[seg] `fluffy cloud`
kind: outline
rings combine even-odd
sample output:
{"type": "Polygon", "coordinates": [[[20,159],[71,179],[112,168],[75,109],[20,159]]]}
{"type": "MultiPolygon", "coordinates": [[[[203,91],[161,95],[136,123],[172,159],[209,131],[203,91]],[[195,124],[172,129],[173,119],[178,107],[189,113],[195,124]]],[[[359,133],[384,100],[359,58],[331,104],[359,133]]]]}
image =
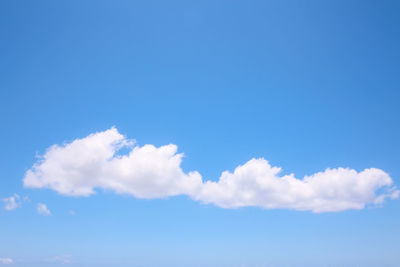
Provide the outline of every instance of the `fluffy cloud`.
{"type": "Polygon", "coordinates": [[[85,138],[76,140],[69,144],[62,146],[55,145],[49,148],[42,158],[26,173],[24,180],[25,187],[40,188],[50,188],[63,195],[76,196],[88,196],[95,193],[94,188],[101,188],[114,191],[121,194],[129,194],[139,198],[157,198],[192,193],[196,191],[201,185],[201,176],[196,172],[185,174],[180,167],[182,154],[177,154],[177,147],[171,144],[157,148],[152,145],[146,145],[142,147],[133,146],[133,141],[127,139],[114,128],[94,134],[85,138]],[[131,148],[129,155],[116,155],[117,151],[124,147],[131,148]]]}
{"type": "Polygon", "coordinates": [[[37,212],[42,215],[47,216],[47,215],[51,215],[51,213],[49,209],[48,209],[46,204],[40,203],[38,203],[37,206],[37,212]]]}
{"type": "Polygon", "coordinates": [[[203,182],[201,176],[197,171],[184,173],[180,166],[183,154],[177,153],[177,146],[172,144],[159,147],[151,145],[135,146],[133,141],[120,134],[115,127],[106,131],[95,133],[67,144],[51,146],[24,176],[24,186],[34,188],[49,188],[63,195],[74,196],[88,196],[96,193],[96,188],[113,191],[119,194],[127,194],[140,198],[161,198],[184,194],[202,203],[211,203],[224,208],[232,208],[248,206],[257,206],[267,209],[280,208],[321,212],[340,211],[350,209],[361,209],[370,204],[380,204],[387,198],[396,198],[400,195],[388,174],[381,170],[372,168],[360,172],[344,168],[330,169],[299,179],[292,174],[280,176],[281,168],[271,166],[265,159],[253,159],[235,169],[233,173],[225,171],[217,182],[209,181],[203,182]],[[130,153],[123,155],[117,154],[121,148],[128,148],[130,153]]]}
{"type": "Polygon", "coordinates": [[[12,264],[14,261],[10,258],[0,258],[0,264],[12,264]]]}
{"type": "Polygon", "coordinates": [[[18,194],[14,194],[13,196],[6,198],[0,200],[5,203],[4,209],[8,211],[14,210],[15,209],[21,207],[21,203],[20,196],[18,194]]]}
{"type": "Polygon", "coordinates": [[[387,173],[381,170],[372,168],[359,172],[343,168],[329,169],[298,180],[293,174],[280,176],[281,168],[271,166],[265,159],[252,159],[242,166],[237,167],[233,173],[223,172],[218,182],[207,181],[200,192],[194,198],[207,203],[212,203],[225,208],[232,208],[248,206],[257,206],[267,209],[279,208],[301,210],[310,210],[314,212],[325,212],[340,211],[348,209],[363,209],[367,203],[382,203],[386,197],[396,198],[399,192],[394,188],[390,188],[393,182],[387,173]],[[376,195],[376,191],[384,187],[389,187],[385,193],[376,195]]]}

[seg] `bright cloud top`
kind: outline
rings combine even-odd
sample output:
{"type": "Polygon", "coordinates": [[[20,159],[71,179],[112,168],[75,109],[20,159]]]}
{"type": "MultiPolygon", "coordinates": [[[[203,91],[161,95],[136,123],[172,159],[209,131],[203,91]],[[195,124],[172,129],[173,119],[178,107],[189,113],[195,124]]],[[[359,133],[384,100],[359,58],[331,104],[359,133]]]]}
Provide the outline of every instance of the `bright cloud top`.
{"type": "Polygon", "coordinates": [[[195,200],[205,203],[211,203],[224,208],[233,208],[249,206],[256,206],[268,209],[278,208],[324,212],[340,211],[350,209],[362,209],[369,204],[380,204],[387,198],[399,198],[399,191],[393,186],[393,182],[389,175],[380,169],[370,168],[360,172],[345,168],[329,169],[298,180],[293,174],[281,176],[281,168],[271,166],[265,159],[252,159],[243,165],[236,168],[233,173],[227,171],[223,172],[218,182],[209,181],[203,182],[201,175],[197,171],[184,173],[180,166],[183,154],[177,153],[177,146],[172,144],[159,147],[151,145],[135,146],[133,141],[122,135],[114,127],[106,131],[95,133],[67,144],[51,146],[24,176],[24,186],[34,188],[49,188],[63,195],[74,196],[88,196],[94,194],[96,188],[113,191],[119,194],[127,194],[140,198],[161,198],[185,194],[195,200]],[[123,147],[131,149],[127,155],[117,155],[118,151],[123,147]]]}

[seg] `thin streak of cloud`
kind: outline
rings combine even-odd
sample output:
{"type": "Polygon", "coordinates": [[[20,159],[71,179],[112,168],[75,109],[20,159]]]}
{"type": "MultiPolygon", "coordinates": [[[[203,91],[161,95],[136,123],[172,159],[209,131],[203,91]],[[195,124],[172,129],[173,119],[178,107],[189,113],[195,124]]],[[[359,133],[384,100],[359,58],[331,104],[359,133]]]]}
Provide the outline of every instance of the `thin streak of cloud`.
{"type": "Polygon", "coordinates": [[[13,259],[9,258],[0,258],[0,264],[10,264],[14,263],[13,259]]]}
{"type": "Polygon", "coordinates": [[[58,256],[51,257],[44,260],[46,262],[50,263],[67,264],[71,263],[72,256],[70,255],[56,255],[58,256]]]}

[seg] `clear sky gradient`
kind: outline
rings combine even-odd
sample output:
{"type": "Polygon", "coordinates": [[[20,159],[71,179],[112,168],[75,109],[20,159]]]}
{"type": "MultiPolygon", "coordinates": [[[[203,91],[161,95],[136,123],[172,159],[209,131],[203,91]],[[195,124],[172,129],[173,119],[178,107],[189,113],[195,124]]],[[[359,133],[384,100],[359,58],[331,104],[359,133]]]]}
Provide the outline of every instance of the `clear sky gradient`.
{"type": "Polygon", "coordinates": [[[50,146],[69,142],[115,126],[121,134],[136,140],[138,145],[151,144],[157,146],[175,144],[184,156],[181,167],[186,172],[197,170],[205,180],[217,181],[224,170],[232,171],[252,158],[265,158],[274,166],[283,167],[283,174],[293,173],[299,178],[330,168],[347,167],[360,171],[372,167],[381,169],[390,175],[395,185],[400,186],[400,1],[161,1],[19,1],[5,0],[0,3],[0,200],[18,194],[17,207],[7,210],[4,202],[0,202],[0,265],[23,267],[59,266],[64,263],[72,267],[116,266],[163,267],[227,267],[400,266],[400,201],[387,199],[383,204],[369,205],[363,209],[329,213],[248,207],[228,209],[193,201],[184,195],[146,200],[105,190],[89,197],[67,197],[52,190],[25,188],[23,182],[24,174],[50,146]]]}

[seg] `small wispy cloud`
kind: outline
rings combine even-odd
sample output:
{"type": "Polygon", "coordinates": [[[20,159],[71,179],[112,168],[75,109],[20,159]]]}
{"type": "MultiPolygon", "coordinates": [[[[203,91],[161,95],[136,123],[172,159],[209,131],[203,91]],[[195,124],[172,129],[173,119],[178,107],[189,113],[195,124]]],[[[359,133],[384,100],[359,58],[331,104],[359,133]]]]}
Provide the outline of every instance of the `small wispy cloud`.
{"type": "Polygon", "coordinates": [[[11,211],[16,209],[17,208],[21,207],[22,203],[21,201],[21,197],[17,194],[14,194],[14,195],[7,198],[4,198],[0,200],[5,203],[4,209],[8,211],[11,211]]]}
{"type": "Polygon", "coordinates": [[[69,209],[68,214],[72,216],[76,215],[76,212],[74,210],[70,210],[69,209]]]}
{"type": "Polygon", "coordinates": [[[0,258],[0,264],[10,264],[14,263],[13,259],[9,258],[0,258]]]}
{"type": "Polygon", "coordinates": [[[46,204],[40,203],[38,203],[37,206],[37,212],[42,215],[46,216],[51,215],[51,213],[49,209],[48,209],[46,204]]]}
{"type": "Polygon", "coordinates": [[[59,255],[45,259],[45,262],[52,263],[64,264],[68,264],[72,262],[71,261],[72,256],[70,255],[59,255]]]}

